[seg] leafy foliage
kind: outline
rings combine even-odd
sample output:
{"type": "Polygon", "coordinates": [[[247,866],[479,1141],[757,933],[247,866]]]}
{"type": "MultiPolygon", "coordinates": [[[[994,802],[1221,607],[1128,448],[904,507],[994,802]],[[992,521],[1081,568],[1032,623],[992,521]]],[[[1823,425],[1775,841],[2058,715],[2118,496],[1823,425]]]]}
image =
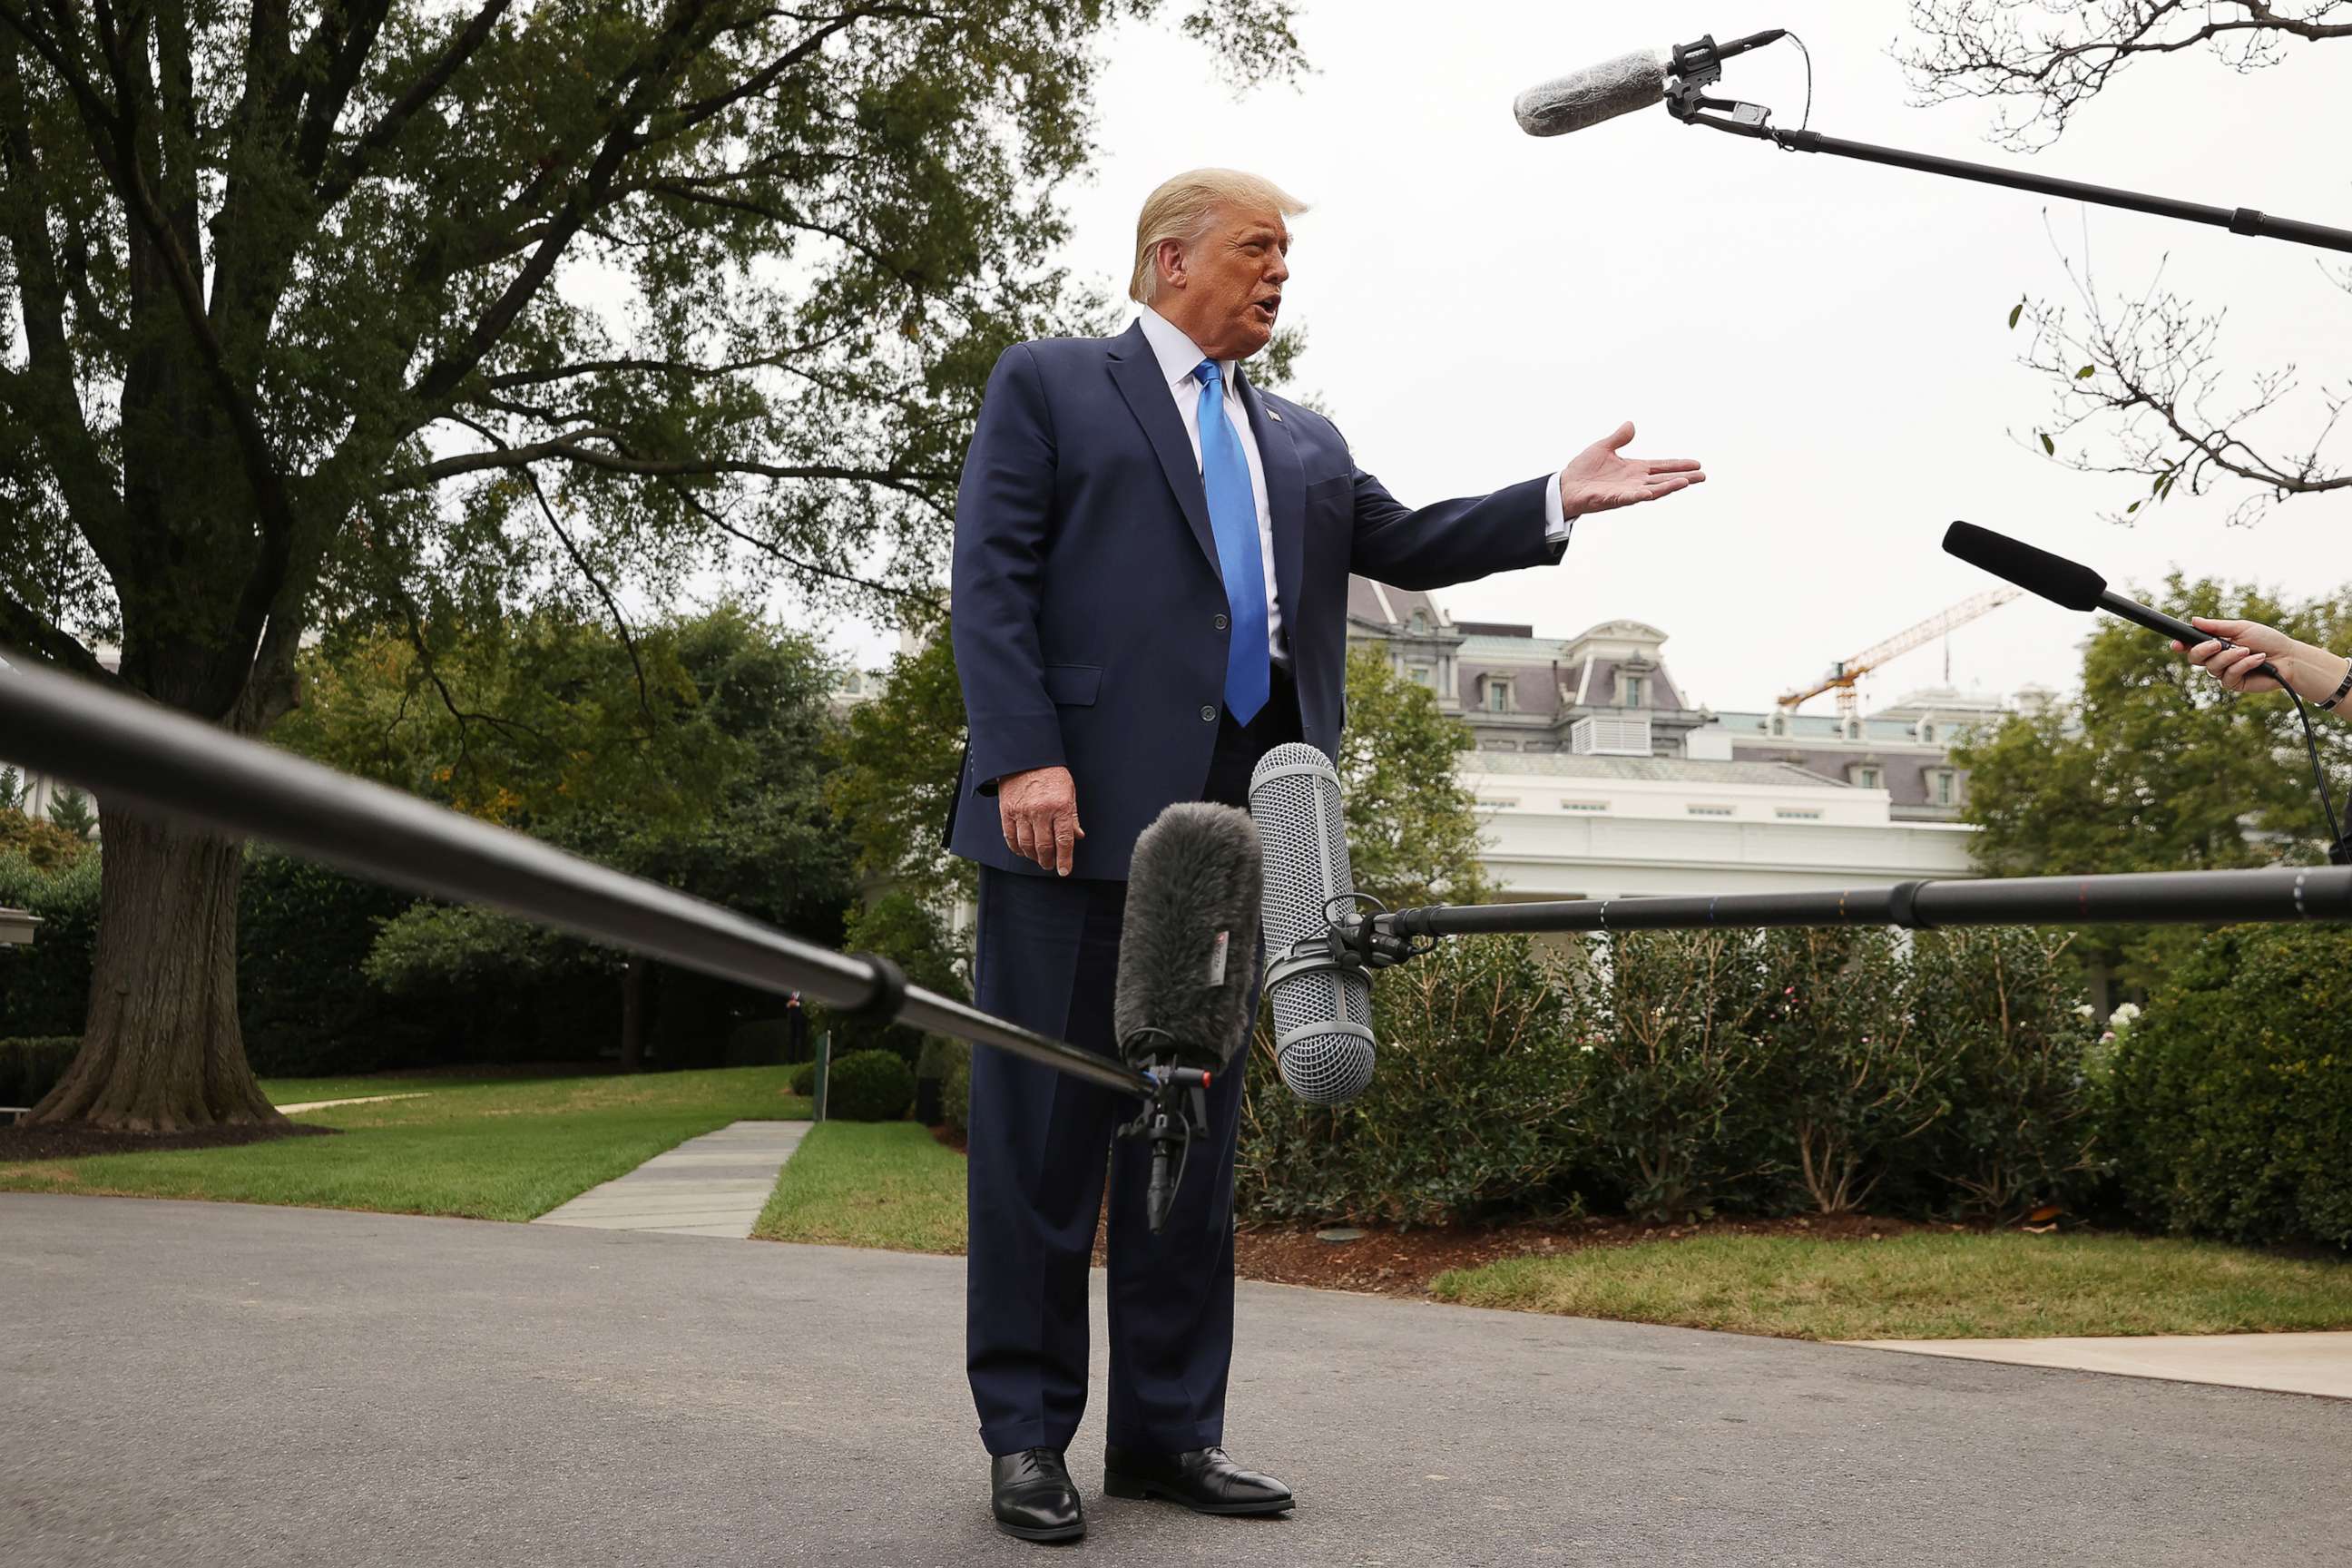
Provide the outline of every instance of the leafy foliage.
{"type": "Polygon", "coordinates": [[[100,853],[78,855],[46,870],[17,856],[0,854],[0,905],[26,910],[42,920],[30,946],[0,946],[0,1036],[77,1036],[83,1027],[92,975],[92,952],[100,909],[100,853]]]}
{"type": "Polygon", "coordinates": [[[825,1113],[828,1118],[854,1121],[885,1121],[899,1120],[907,1115],[916,1089],[913,1071],[902,1056],[893,1051],[870,1049],[854,1051],[831,1062],[827,1078],[825,1113]]]}
{"type": "Polygon", "coordinates": [[[1455,756],[1475,744],[1468,726],[1442,713],[1432,691],[1402,677],[1375,647],[1354,647],[1349,653],[1346,679],[1348,721],[1337,763],[1344,800],[1350,865],[1356,888],[1395,906],[1476,901],[1485,892],[1475,796],[1457,781],[1455,756]]]}
{"type": "Polygon", "coordinates": [[[13,809],[0,808],[0,855],[19,857],[36,870],[56,871],[95,851],[95,846],[85,837],[68,831],[49,822],[33,818],[13,809]]]}
{"type": "Polygon", "coordinates": [[[1374,992],[1379,1065],[1366,1094],[1344,1107],[1318,1108],[1297,1100],[1279,1080],[1270,1033],[1258,1029],[1245,1093],[1236,1178],[1239,1201],[1247,1212],[1267,1218],[1357,1218],[1407,1224],[1442,1223],[1540,1207],[1555,1196],[1583,1151],[1573,1120],[1585,1083],[1569,1031],[1568,992],[1526,937],[1459,940],[1381,978],[1374,992]]]}
{"type": "Polygon", "coordinates": [[[99,824],[97,813],[89,797],[84,792],[71,786],[62,786],[53,795],[47,812],[49,823],[75,839],[88,839],[99,824]]]}
{"type": "Polygon", "coordinates": [[[943,621],[930,628],[917,649],[895,657],[880,694],[851,710],[837,742],[841,765],[827,780],[827,798],[836,819],[856,847],[856,870],[863,879],[899,888],[939,909],[976,896],[976,867],[947,852],[941,838],[961,770],[967,722],[950,637],[943,621]]]}
{"type": "MultiPolygon", "coordinates": [[[[1971,842],[1979,865],[1990,875],[2017,876],[2229,868],[2323,861],[2328,833],[2304,754],[2305,737],[2291,703],[2278,695],[2244,698],[2226,692],[2140,628],[2109,621],[2084,642],[2082,696],[2032,717],[2017,717],[1954,750],[1955,762],[1970,771],[1965,815],[1982,830],[1971,842]]],[[[2289,605],[2253,588],[2171,577],[2158,605],[2177,616],[2231,614],[2263,620],[2325,646],[2338,646],[2352,631],[2352,606],[2338,597],[2289,605]]],[[[2086,929],[2078,940],[2084,962],[2118,966],[2128,980],[2145,985],[2159,975],[2179,939],[2138,928],[2086,929]]],[[[2352,757],[2352,738],[2338,725],[2320,726],[2323,763],[2337,778],[2352,757]]]]}
{"type": "Polygon", "coordinates": [[[2212,934],[2191,953],[2114,1045],[2105,1121],[2119,1186],[2136,1218],[2167,1228],[2244,1241],[2352,1247],[2352,1056],[2342,1026],[2344,976],[2352,959],[2352,935],[2338,927],[2240,926],[2212,934]]]}

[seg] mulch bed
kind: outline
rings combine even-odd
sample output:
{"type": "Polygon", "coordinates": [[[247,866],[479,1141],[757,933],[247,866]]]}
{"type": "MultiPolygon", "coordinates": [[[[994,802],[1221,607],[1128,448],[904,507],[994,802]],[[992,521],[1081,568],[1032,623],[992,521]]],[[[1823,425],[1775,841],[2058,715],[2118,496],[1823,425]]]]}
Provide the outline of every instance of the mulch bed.
{"type": "Polygon", "coordinates": [[[335,1135],[340,1129],[304,1123],[278,1125],[249,1124],[226,1125],[171,1133],[145,1133],[112,1131],[82,1124],[0,1127],[0,1163],[170,1150],[196,1149],[247,1144],[283,1138],[335,1135]]]}
{"type": "MultiPolygon", "coordinates": [[[[1924,1231],[1948,1232],[1992,1228],[1985,1226],[1932,1225],[1859,1215],[1724,1220],[1664,1226],[1620,1218],[1594,1216],[1549,1224],[1399,1228],[1366,1226],[1359,1238],[1337,1242],[1322,1240],[1316,1231],[1341,1226],[1244,1225],[1235,1231],[1235,1272],[1242,1279],[1426,1300],[1433,1278],[1451,1269],[1473,1268],[1510,1258],[1564,1254],[1590,1248],[1702,1237],[1787,1237],[1853,1241],[1875,1240],[1924,1231]]],[[[929,1129],[940,1144],[964,1153],[965,1140],[943,1125],[929,1129]]],[[[1098,1223],[1093,1254],[1096,1266],[1106,1263],[1106,1237],[1098,1223]]]]}

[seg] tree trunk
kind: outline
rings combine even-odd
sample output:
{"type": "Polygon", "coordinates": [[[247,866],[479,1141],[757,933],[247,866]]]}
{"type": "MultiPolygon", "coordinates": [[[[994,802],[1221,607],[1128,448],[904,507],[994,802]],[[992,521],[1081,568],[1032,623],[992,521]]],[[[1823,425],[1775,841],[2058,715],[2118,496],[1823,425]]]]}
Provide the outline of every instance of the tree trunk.
{"type": "Polygon", "coordinates": [[[623,1005],[620,1068],[623,1072],[633,1073],[642,1070],[646,1015],[645,1005],[647,960],[634,954],[627,959],[623,982],[623,1005]]]}
{"type": "Polygon", "coordinates": [[[177,1131],[219,1125],[281,1123],[284,1120],[263,1095],[247,1064],[236,1009],[236,902],[242,869],[242,843],[109,805],[104,810],[100,904],[89,1015],[80,1051],[63,1079],[27,1118],[33,1123],[82,1122],[131,1131],[177,1131]]]}

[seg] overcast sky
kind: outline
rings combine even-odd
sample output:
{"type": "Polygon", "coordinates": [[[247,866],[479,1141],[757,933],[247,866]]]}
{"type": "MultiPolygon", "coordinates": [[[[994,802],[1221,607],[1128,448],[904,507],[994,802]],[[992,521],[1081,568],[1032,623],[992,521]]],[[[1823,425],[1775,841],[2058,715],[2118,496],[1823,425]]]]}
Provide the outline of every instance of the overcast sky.
{"type": "MultiPolygon", "coordinates": [[[[2003,320],[2019,295],[2066,289],[2038,196],[1767,146],[1673,122],[1661,107],[1553,141],[1519,133],[1509,103],[1524,86],[1635,48],[1788,26],[1811,47],[1814,130],[1985,162],[2018,159],[1983,141],[1990,112],[1977,103],[1916,110],[1892,58],[1900,6],[1828,0],[1602,6],[1467,0],[1443,8],[1379,0],[1309,3],[1298,28],[1316,75],[1234,100],[1198,50],[1161,29],[1116,34],[1101,93],[1097,174],[1072,191],[1072,267],[1124,289],[1138,204],[1160,179],[1191,165],[1230,164],[1265,173],[1315,206],[1297,222],[1284,318],[1309,334],[1299,384],[1329,408],[1362,465],[1410,503],[1483,491],[1548,469],[1627,416],[1638,422],[1637,455],[1702,457],[1711,482],[1658,503],[1585,520],[1562,566],[1494,578],[1439,595],[1456,617],[1527,622],[1552,636],[1624,616],[1659,626],[1684,690],[1717,709],[1766,707],[1778,691],[1991,584],[1937,548],[1946,522],[1964,517],[2093,563],[2114,583],[2157,583],[2172,565],[2315,594],[2342,583],[2352,495],[2294,500],[2251,531],[2224,526],[2235,492],[2173,501],[2129,530],[2101,521],[2140,487],[2062,469],[2021,445],[2050,401],[2003,320]]],[[[2283,67],[2242,78],[2202,54],[2140,64],[2031,164],[2050,174],[2352,226],[2352,44],[2297,50],[2283,67]]],[[[2087,216],[2092,258],[2110,289],[2143,289],[2160,260],[2184,292],[2231,310],[2224,353],[2246,369],[2297,359],[2340,387],[2352,376],[2352,305],[2305,248],[2105,209],[2087,216]]],[[[1950,638],[1955,683],[2006,693],[2031,680],[2074,685],[2084,618],[2021,600],[1950,638]]],[[[1804,101],[1803,59],[1787,42],[1729,62],[1723,89],[1797,124],[1804,101]]],[[[1864,688],[1878,705],[1941,677],[1941,647],[1930,645],[1864,688]]],[[[2079,256],[2084,209],[2053,205],[2048,226],[2079,256]]],[[[2307,436],[2320,410],[2310,393],[2278,429],[2307,436]]]]}

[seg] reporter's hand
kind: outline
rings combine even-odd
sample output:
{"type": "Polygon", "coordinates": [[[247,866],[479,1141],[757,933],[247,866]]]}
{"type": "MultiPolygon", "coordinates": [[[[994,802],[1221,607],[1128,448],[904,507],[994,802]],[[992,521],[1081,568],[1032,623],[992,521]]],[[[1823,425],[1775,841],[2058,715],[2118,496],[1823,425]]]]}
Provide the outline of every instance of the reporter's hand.
{"type": "Polygon", "coordinates": [[[1657,499],[1706,479],[1697,458],[1644,459],[1624,458],[1620,453],[1634,438],[1634,426],[1629,420],[1608,437],[1586,448],[1561,471],[1558,481],[1565,517],[1571,519],[1591,512],[1633,505],[1657,499]]]}
{"type": "Polygon", "coordinates": [[[1056,765],[1010,774],[1000,780],[997,792],[1004,842],[1018,854],[1065,878],[1072,872],[1076,841],[1086,837],[1078,820],[1074,781],[1067,768],[1056,765]]]}
{"type": "Polygon", "coordinates": [[[2191,616],[2191,625],[2237,647],[2229,647],[2220,640],[2201,642],[2190,647],[2177,640],[2171,645],[2232,692],[2257,693],[2279,689],[2279,681],[2254,672],[2266,659],[2299,694],[2310,700],[2324,700],[2336,691],[2350,664],[2342,657],[2303,642],[2262,623],[2191,616]]]}

